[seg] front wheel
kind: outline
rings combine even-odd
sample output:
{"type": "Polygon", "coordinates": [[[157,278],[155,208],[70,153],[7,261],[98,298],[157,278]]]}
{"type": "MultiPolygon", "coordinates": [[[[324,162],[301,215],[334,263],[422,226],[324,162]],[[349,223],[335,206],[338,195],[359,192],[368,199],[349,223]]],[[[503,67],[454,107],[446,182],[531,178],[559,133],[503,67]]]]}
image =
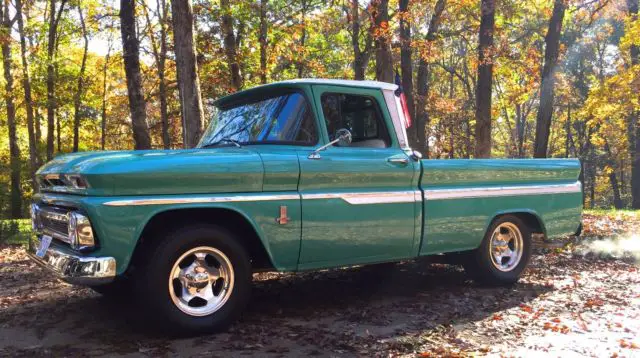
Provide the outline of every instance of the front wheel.
{"type": "Polygon", "coordinates": [[[149,257],[148,263],[140,274],[137,294],[140,301],[149,309],[150,317],[160,322],[162,328],[180,334],[202,333],[223,330],[236,320],[242,312],[248,302],[251,286],[251,270],[248,257],[244,249],[232,234],[220,227],[214,226],[201,226],[184,229],[168,234],[149,257]]]}
{"type": "Polygon", "coordinates": [[[516,283],[530,260],[532,242],[530,229],[521,219],[512,215],[506,215],[500,217],[493,222],[487,231],[480,247],[468,254],[463,264],[466,272],[477,281],[494,285],[508,285],[516,283]]]}

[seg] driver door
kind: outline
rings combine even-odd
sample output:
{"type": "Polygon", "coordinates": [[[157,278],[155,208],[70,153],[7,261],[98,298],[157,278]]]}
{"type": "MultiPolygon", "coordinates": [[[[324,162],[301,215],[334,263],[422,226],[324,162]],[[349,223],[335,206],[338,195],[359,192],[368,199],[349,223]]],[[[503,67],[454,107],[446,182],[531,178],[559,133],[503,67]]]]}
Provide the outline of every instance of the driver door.
{"type": "Polygon", "coordinates": [[[326,142],[332,140],[336,129],[345,128],[351,131],[353,142],[347,147],[332,146],[319,153],[319,159],[309,159],[310,150],[299,150],[300,174],[299,189],[302,199],[302,238],[299,265],[299,269],[305,269],[397,260],[411,256],[416,238],[416,224],[419,212],[416,208],[417,182],[420,167],[399,146],[381,90],[334,86],[313,86],[313,102],[319,113],[319,127],[326,142]]]}

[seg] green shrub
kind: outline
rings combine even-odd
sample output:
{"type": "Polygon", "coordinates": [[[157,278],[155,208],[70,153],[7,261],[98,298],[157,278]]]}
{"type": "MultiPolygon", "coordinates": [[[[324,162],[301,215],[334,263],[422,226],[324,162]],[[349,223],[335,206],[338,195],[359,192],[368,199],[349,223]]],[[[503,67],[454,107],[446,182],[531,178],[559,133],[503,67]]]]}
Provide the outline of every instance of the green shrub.
{"type": "Polygon", "coordinates": [[[21,219],[19,220],[0,220],[0,244],[22,244],[26,243],[29,237],[32,233],[30,222],[28,219],[21,219]]]}

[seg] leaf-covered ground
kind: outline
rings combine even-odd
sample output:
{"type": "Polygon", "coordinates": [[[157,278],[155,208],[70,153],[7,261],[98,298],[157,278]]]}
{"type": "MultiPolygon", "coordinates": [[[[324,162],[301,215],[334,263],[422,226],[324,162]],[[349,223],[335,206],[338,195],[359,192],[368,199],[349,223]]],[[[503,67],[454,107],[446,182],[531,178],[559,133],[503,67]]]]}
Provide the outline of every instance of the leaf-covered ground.
{"type": "Polygon", "coordinates": [[[477,355],[500,356],[640,356],[640,277],[637,260],[640,256],[640,218],[635,213],[588,213],[584,218],[584,238],[538,243],[532,263],[519,284],[509,288],[487,288],[476,285],[457,267],[423,261],[297,274],[261,274],[256,280],[253,297],[245,317],[226,333],[185,339],[170,339],[155,334],[138,315],[134,306],[109,301],[87,289],[73,287],[49,280],[47,274],[27,260],[20,246],[5,246],[0,249],[0,355],[23,356],[143,355],[226,356],[460,356],[477,355]]]}

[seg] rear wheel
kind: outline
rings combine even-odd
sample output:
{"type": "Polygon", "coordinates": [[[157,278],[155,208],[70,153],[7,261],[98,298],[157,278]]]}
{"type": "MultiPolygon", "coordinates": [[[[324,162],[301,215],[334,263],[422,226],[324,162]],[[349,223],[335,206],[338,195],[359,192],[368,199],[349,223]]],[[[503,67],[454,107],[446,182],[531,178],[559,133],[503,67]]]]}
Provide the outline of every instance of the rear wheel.
{"type": "Polygon", "coordinates": [[[531,257],[531,232],[527,225],[518,217],[511,215],[507,215],[497,218],[490,226],[479,248],[467,254],[463,264],[467,273],[476,280],[484,283],[496,285],[509,285],[517,282],[521,274],[526,267],[531,257]]]}
{"type": "Polygon", "coordinates": [[[247,254],[231,233],[217,226],[200,226],[177,231],[167,235],[150,256],[148,262],[140,273],[136,287],[139,300],[149,309],[150,318],[160,322],[164,329],[180,334],[201,333],[223,330],[238,318],[248,302],[251,286],[251,270],[247,254]]]}

